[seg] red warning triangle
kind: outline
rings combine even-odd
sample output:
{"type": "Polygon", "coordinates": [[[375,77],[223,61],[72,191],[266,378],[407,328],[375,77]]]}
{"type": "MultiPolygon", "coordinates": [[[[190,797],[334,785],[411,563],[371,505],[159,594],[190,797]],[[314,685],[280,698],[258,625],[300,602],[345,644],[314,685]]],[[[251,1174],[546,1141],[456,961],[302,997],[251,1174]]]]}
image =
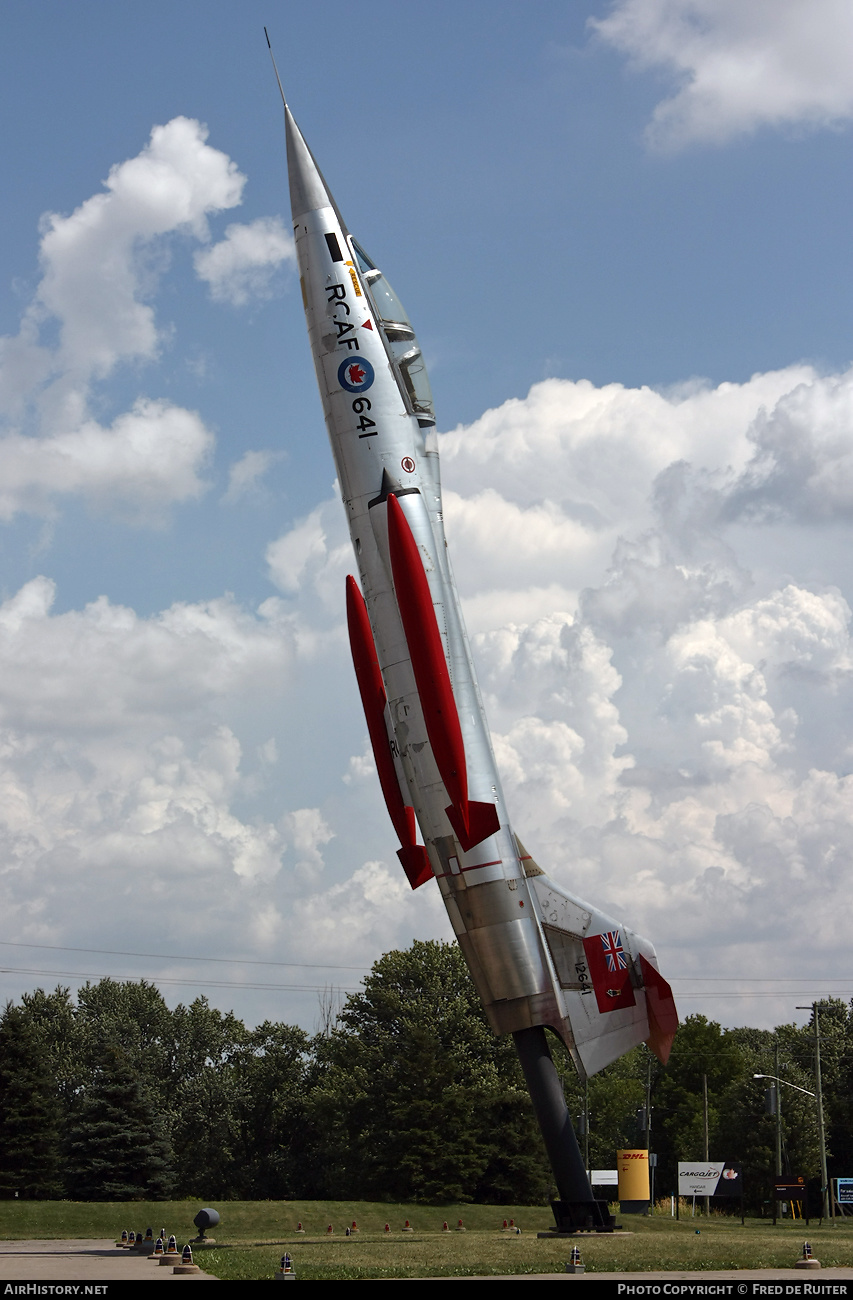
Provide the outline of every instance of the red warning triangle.
{"type": "Polygon", "coordinates": [[[368,329],[372,331],[373,327],[369,318],[363,323],[363,327],[368,329]]]}

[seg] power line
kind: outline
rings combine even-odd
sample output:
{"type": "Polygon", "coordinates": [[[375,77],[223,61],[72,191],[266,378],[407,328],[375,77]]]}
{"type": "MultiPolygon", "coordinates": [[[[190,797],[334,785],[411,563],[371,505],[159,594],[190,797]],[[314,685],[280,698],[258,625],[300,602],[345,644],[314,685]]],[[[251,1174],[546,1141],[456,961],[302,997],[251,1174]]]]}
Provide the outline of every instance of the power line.
{"type": "MultiPolygon", "coordinates": [[[[62,952],[72,952],[90,955],[112,955],[160,961],[177,961],[265,966],[302,969],[360,971],[369,970],[372,964],[352,965],[277,961],[243,958],[231,958],[207,956],[143,953],[124,950],[108,950],[12,941],[0,941],[0,946],[62,952]]],[[[730,977],[682,976],[675,975],[668,978],[671,984],[694,982],[704,985],[733,983],[740,986],[758,984],[791,984],[797,982],[791,977],[730,977]]],[[[831,984],[834,989],[847,984],[853,992],[853,974],[849,977],[816,977],[809,980],[809,988],[821,983],[831,984]]],[[[801,983],[792,990],[780,990],[784,994],[790,992],[799,996],[803,987],[801,983]]],[[[723,996],[723,994],[692,994],[685,991],[684,996],[723,996]]],[[[759,996],[758,992],[741,994],[743,996],[759,996]]]]}
{"type": "MultiPolygon", "coordinates": [[[[734,983],[738,984],[749,983],[797,983],[796,977],[735,977],[671,976],[669,982],[734,983]]],[[[853,976],[848,977],[843,976],[839,977],[809,977],[812,984],[819,983],[826,983],[836,986],[840,983],[853,983],[853,976]]]]}
{"type": "MultiPolygon", "coordinates": [[[[325,991],[329,985],[274,984],[253,982],[243,983],[236,981],[217,981],[205,979],[194,980],[158,977],[156,983],[168,985],[228,989],[261,990],[316,993],[325,991]]],[[[0,974],[23,974],[42,977],[78,979],[117,979],[135,983],[135,976],[109,976],[95,972],[75,972],[8,967],[0,967],[0,974]]],[[[345,992],[358,990],[341,988],[345,992]]]]}
{"type": "MultiPolygon", "coordinates": [[[[265,990],[295,992],[323,992],[328,985],[280,984],[218,980],[199,978],[195,980],[155,976],[155,984],[223,989],[265,990]]],[[[698,992],[679,992],[679,1000],[714,999],[718,1000],[795,997],[825,997],[826,993],[815,995],[811,988],[801,989],[698,992]]],[[[115,979],[132,983],[142,977],[131,975],[107,975],[101,972],[88,972],[24,968],[0,965],[0,974],[13,974],[77,980],[86,979],[115,979]]],[[[367,969],[360,967],[315,966],[310,964],[253,962],[247,964],[295,967],[309,969],[354,970],[367,969]]],[[[235,964],[241,964],[239,959],[210,959],[221,961],[231,961],[235,964]]],[[[98,952],[102,950],[62,949],[68,951],[98,952]]],[[[359,991],[341,986],[341,992],[359,991]]],[[[187,958],[204,962],[205,958],[187,958]]],[[[31,946],[49,948],[48,944],[31,946]]],[[[140,956],[141,954],[117,954],[110,954],[140,956]]],[[[184,960],[175,956],[172,960],[184,960]]]]}
{"type": "MultiPolygon", "coordinates": [[[[825,989],[822,993],[814,994],[814,990],[801,987],[797,989],[773,990],[720,991],[704,993],[684,991],[678,993],[679,1001],[706,998],[726,1000],[736,998],[779,998],[816,996],[818,1000],[832,996],[825,989]]],[[[853,990],[848,989],[843,991],[849,993],[853,990]]]]}
{"type": "Polygon", "coordinates": [[[243,965],[256,965],[305,969],[319,969],[360,971],[370,969],[368,965],[349,966],[320,963],[269,961],[254,959],[143,953],[120,950],[107,950],[11,941],[0,941],[0,946],[8,946],[58,952],[75,952],[90,955],[113,955],[163,961],[181,961],[212,962],[243,965]]]}

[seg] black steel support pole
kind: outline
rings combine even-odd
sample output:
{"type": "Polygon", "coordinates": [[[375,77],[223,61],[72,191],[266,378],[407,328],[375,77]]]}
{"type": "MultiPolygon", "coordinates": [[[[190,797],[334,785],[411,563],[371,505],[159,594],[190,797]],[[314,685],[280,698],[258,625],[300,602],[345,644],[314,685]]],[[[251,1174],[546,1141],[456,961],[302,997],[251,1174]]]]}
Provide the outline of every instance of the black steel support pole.
{"type": "Polygon", "coordinates": [[[559,1229],[574,1227],[610,1228],[613,1224],[606,1212],[606,1206],[594,1199],[587,1173],[567,1108],[561,1083],[548,1047],[544,1027],[538,1026],[514,1032],[513,1037],[561,1200],[553,1206],[559,1229]]]}

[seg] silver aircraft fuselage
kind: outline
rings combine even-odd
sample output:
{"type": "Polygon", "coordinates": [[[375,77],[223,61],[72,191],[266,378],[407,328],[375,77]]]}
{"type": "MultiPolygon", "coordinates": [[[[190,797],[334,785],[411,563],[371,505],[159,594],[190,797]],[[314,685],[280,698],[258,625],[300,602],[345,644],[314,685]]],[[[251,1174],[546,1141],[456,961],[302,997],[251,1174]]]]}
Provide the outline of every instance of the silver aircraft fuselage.
{"type": "Polygon", "coordinates": [[[674,1004],[650,943],[551,881],[527,855],[510,824],[450,563],[444,529],[435,416],[426,370],[411,323],[387,280],[351,236],[289,109],[285,106],[288,167],[294,234],[310,344],[360,581],[347,580],[347,610],[354,664],[386,803],[401,845],[398,856],[414,889],[434,876],[491,1024],[497,1034],[550,1026],[565,1043],[584,1078],[644,1040],[665,1061],[677,1023],[674,1004]]]}

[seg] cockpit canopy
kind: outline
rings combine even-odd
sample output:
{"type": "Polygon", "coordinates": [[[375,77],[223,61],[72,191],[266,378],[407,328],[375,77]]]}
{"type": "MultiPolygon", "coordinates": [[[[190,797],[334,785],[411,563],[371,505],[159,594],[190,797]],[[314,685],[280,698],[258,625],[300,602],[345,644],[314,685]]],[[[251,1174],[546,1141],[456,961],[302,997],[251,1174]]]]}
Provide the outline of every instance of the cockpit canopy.
{"type": "Polygon", "coordinates": [[[422,427],[435,425],[433,400],[426,368],[414,331],[400,300],[382,273],[371,261],[354,239],[350,238],[350,244],[379,323],[405,400],[410,410],[417,418],[422,427]]]}

